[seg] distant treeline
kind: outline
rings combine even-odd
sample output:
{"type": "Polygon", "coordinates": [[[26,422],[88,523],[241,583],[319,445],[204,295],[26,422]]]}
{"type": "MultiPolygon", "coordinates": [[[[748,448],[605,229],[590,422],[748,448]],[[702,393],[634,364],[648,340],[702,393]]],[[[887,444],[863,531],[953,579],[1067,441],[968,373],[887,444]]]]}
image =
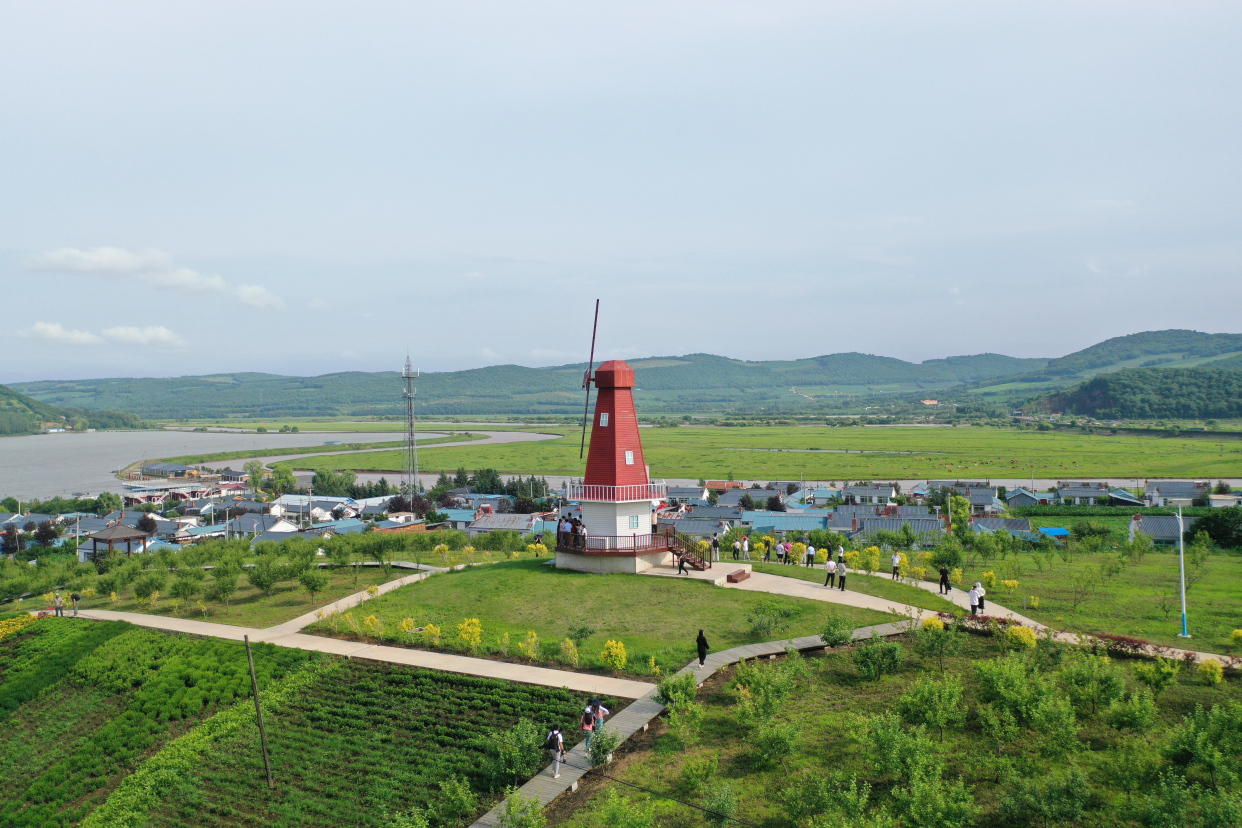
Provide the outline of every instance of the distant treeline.
{"type": "Polygon", "coordinates": [[[1189,368],[1179,369],[1149,368],[1125,370],[1097,376],[1065,391],[1051,394],[1039,401],[1038,407],[1045,411],[1088,416],[1103,419],[1201,419],[1242,417],[1242,372],[1212,368],[1189,368]]]}

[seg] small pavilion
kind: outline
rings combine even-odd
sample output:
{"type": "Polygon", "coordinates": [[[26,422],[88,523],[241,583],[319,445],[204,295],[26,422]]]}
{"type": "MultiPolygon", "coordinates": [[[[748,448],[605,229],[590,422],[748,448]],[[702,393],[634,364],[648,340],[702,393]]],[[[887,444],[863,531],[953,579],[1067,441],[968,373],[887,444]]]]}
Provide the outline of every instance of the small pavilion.
{"type": "Polygon", "coordinates": [[[138,529],[118,523],[85,537],[95,542],[92,560],[96,559],[100,543],[107,543],[109,556],[114,548],[114,544],[125,541],[127,556],[132,556],[132,543],[136,541],[145,542],[151,534],[138,529]]]}

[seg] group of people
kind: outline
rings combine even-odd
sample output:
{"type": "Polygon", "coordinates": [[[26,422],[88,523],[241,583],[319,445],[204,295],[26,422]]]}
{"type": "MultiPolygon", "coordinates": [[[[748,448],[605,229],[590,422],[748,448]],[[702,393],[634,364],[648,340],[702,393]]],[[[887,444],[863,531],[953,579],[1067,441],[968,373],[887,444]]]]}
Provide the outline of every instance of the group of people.
{"type": "MultiPolygon", "coordinates": [[[[54,615],[60,617],[64,617],[64,611],[65,599],[59,591],[54,592],[53,605],[54,615]]],[[[70,595],[74,617],[78,616],[78,605],[81,597],[78,593],[74,592],[70,595]]]]}
{"type": "MultiPolygon", "coordinates": [[[[602,728],[605,717],[610,714],[609,710],[601,704],[599,700],[592,698],[580,717],[580,725],[585,735],[585,749],[589,751],[593,734],[597,732],[602,728]]],[[[546,737],[545,747],[550,753],[552,758],[554,778],[560,778],[560,766],[566,754],[563,734],[559,726],[554,725],[546,737]]]]}
{"type": "Polygon", "coordinates": [[[557,531],[558,539],[558,546],[565,547],[582,548],[586,547],[587,530],[585,524],[579,519],[564,515],[558,523],[557,531]]]}
{"type": "Polygon", "coordinates": [[[986,592],[980,582],[976,582],[968,593],[971,612],[972,616],[984,612],[985,607],[985,597],[986,592]]]}

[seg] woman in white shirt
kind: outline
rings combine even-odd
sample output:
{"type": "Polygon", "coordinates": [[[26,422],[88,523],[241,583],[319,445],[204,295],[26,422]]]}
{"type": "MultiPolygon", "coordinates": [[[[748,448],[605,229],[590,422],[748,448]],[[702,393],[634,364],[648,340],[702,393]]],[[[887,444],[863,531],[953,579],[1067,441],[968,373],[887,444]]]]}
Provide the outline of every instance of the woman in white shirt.
{"type": "Polygon", "coordinates": [[[969,590],[968,595],[970,605],[971,615],[978,615],[979,603],[980,599],[977,591],[978,585],[978,584],[969,590]]]}
{"type": "Polygon", "coordinates": [[[986,593],[980,582],[976,582],[974,587],[977,599],[978,607],[980,613],[985,613],[985,602],[984,597],[986,593]]]}

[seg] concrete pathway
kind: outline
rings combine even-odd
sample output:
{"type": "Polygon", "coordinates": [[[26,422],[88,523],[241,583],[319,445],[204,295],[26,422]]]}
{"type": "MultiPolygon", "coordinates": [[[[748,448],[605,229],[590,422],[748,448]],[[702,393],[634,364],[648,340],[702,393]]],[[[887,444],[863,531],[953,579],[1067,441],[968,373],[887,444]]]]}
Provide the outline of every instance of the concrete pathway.
{"type": "MultiPolygon", "coordinates": [[[[700,686],[710,676],[744,659],[774,658],[790,649],[801,651],[825,648],[818,635],[741,646],[709,654],[702,668],[694,660],[679,672],[695,674],[700,686]]],[[[559,778],[554,777],[552,764],[547,766],[518,790],[522,797],[535,799],[542,808],[564,792],[577,789],[579,781],[593,768],[584,748],[584,741],[569,750],[561,764],[559,778]]],[[[653,687],[649,692],[606,720],[606,729],[616,732],[622,743],[639,731],[645,731],[651,722],[664,710],[664,706],[654,699],[655,691],[653,687]]],[[[895,623],[854,629],[853,640],[859,640],[896,634],[903,631],[895,623]]],[[[474,823],[470,828],[497,828],[504,806],[502,802],[474,823]]]]}

